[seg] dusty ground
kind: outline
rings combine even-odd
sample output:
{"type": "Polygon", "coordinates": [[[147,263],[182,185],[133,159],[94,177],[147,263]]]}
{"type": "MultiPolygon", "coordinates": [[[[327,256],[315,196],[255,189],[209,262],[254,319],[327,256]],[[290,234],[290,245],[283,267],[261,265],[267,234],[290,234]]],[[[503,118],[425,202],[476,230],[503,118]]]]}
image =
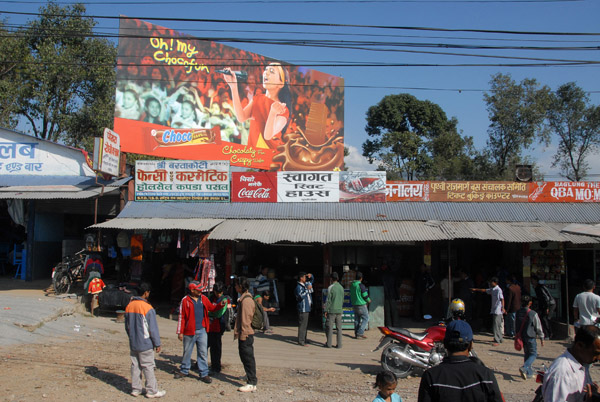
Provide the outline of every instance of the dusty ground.
{"type": "MultiPolygon", "coordinates": [[[[297,328],[274,325],[275,335],[257,335],[255,347],[259,385],[257,393],[243,394],[236,391],[237,387],[244,384],[242,367],[237,352],[237,343],[230,332],[226,332],[223,339],[223,373],[214,377],[213,383],[208,385],[196,380],[196,373],[190,378],[175,381],[172,374],[180,362],[182,347],[175,334],[176,323],[158,308],[163,351],[156,359],[159,387],[168,391],[165,400],[178,401],[200,400],[205,401],[371,401],[376,394],[372,387],[374,376],[379,369],[379,353],[370,351],[377,345],[380,336],[374,329],[367,332],[368,340],[355,340],[350,337],[350,331],[346,331],[342,350],[323,348],[325,336],[317,327],[309,332],[310,347],[300,347],[295,344],[297,328]]],[[[115,322],[115,316],[107,313],[95,319],[77,307],[78,312],[58,318],[30,331],[39,336],[27,343],[0,347],[0,400],[11,401],[70,400],[87,401],[134,400],[128,394],[130,390],[128,346],[123,324],[115,322]]],[[[491,348],[489,334],[477,334],[475,348],[486,365],[494,370],[500,387],[507,401],[531,401],[537,384],[533,380],[525,381],[519,377],[518,368],[522,362],[522,354],[513,350],[511,341],[506,341],[499,347],[491,348]]],[[[565,349],[566,343],[551,340],[541,351],[536,365],[548,364],[565,349]]],[[[416,401],[420,377],[400,380],[397,390],[404,401],[416,401]]],[[[594,366],[591,376],[598,378],[600,369],[594,366]]]]}

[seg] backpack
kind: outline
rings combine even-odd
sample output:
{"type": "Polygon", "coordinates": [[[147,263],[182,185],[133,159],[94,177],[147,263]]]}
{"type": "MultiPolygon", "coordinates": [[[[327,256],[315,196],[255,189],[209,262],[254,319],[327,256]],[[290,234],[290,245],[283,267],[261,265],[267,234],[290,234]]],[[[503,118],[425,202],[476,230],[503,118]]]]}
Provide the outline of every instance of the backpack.
{"type": "MultiPolygon", "coordinates": [[[[263,306],[255,300],[253,299],[254,305],[255,303],[255,308],[251,323],[251,328],[255,330],[262,330],[264,322],[264,314],[263,306]]],[[[252,299],[252,296],[246,296],[243,298],[251,297],[252,299]]],[[[240,310],[241,308],[241,300],[240,302],[240,310]]]]}
{"type": "Polygon", "coordinates": [[[542,285],[541,288],[542,293],[545,301],[548,306],[552,306],[556,304],[556,302],[554,298],[546,287],[542,285]]]}

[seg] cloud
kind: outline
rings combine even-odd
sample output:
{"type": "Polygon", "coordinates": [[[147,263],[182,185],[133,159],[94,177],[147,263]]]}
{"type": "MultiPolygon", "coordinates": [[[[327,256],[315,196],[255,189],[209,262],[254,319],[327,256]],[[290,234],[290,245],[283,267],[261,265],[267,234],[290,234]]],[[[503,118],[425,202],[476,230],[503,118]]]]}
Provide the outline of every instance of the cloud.
{"type": "Polygon", "coordinates": [[[344,161],[349,171],[375,171],[377,168],[377,164],[369,164],[368,161],[356,147],[351,145],[346,145],[349,151],[349,155],[345,157],[344,161]]]}

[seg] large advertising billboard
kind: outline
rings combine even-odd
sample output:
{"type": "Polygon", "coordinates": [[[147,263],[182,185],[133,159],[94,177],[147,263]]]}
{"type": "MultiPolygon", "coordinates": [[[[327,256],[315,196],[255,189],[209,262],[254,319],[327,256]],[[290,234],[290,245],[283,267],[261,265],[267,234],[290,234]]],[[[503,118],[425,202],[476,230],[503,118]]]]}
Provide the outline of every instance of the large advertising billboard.
{"type": "Polygon", "coordinates": [[[213,42],[196,39],[172,30],[134,19],[121,18],[120,26],[114,130],[121,134],[121,151],[171,158],[195,160],[225,160],[231,165],[277,171],[331,171],[343,168],[344,148],[344,82],[342,78],[299,66],[294,66],[260,55],[213,42]]]}

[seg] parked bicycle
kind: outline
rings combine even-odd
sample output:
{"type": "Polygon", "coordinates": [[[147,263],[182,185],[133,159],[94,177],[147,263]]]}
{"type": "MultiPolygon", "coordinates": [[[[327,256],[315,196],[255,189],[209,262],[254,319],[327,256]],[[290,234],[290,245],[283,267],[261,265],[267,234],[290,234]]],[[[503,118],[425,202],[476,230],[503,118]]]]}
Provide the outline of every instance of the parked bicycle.
{"type": "Polygon", "coordinates": [[[54,290],[56,294],[69,293],[74,283],[83,279],[86,257],[87,259],[86,249],[83,249],[73,255],[65,256],[62,261],[55,266],[52,271],[52,281],[54,290]]]}

